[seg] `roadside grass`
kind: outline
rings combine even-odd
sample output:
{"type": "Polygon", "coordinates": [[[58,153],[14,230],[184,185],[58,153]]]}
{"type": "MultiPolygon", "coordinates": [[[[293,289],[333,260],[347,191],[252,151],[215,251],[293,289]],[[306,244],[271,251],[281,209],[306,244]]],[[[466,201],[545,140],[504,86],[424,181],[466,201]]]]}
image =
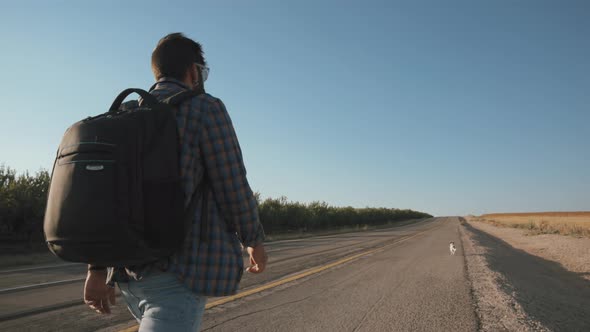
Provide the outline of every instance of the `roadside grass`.
{"type": "Polygon", "coordinates": [[[528,235],[551,234],[556,234],[577,237],[583,237],[590,238],[590,212],[586,213],[570,213],[568,216],[567,213],[537,214],[502,214],[484,215],[477,217],[472,217],[468,220],[485,222],[495,226],[504,227],[509,227],[526,230],[528,235]]]}

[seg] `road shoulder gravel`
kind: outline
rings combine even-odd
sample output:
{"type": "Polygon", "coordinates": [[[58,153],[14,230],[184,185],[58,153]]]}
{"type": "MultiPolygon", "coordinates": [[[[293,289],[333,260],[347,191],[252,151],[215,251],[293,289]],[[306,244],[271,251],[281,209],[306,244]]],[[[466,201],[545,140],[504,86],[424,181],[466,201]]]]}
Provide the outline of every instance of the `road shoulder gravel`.
{"type": "Polygon", "coordinates": [[[544,234],[530,235],[528,231],[509,227],[499,227],[483,222],[469,221],[470,225],[493,236],[501,239],[517,249],[523,250],[530,254],[561,264],[566,270],[580,274],[584,278],[590,281],[590,238],[579,238],[571,236],[552,234],[544,234]]]}
{"type": "Polygon", "coordinates": [[[578,331],[587,330],[590,326],[590,284],[582,274],[569,271],[559,263],[536,256],[513,246],[506,241],[468,223],[464,223],[460,229],[468,276],[470,281],[478,318],[480,331],[578,331]]]}

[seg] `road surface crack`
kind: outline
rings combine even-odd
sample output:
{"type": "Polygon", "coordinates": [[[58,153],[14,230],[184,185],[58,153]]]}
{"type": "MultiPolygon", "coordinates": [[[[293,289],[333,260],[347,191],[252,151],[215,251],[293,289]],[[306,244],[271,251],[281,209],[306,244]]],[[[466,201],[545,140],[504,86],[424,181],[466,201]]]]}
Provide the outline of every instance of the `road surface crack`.
{"type": "MultiPolygon", "coordinates": [[[[380,305],[386,297],[384,292],[377,301],[372,305],[370,309],[366,311],[361,320],[358,324],[353,330],[353,332],[355,332],[359,331],[361,327],[366,321],[369,315],[370,314],[375,311],[375,310],[379,304],[380,305]]],[[[396,289],[404,282],[402,278],[393,288],[394,289],[396,289]]]]}
{"type": "Polygon", "coordinates": [[[263,312],[270,311],[283,306],[301,302],[305,301],[311,298],[322,294],[338,285],[342,284],[344,282],[354,278],[360,274],[365,273],[369,270],[371,270],[375,267],[374,264],[363,270],[359,271],[353,274],[339,283],[338,284],[334,284],[322,289],[318,292],[297,300],[282,303],[275,306],[269,307],[235,316],[219,323],[202,330],[203,331],[207,331],[235,320],[244,317],[263,312]]]}
{"type": "Polygon", "coordinates": [[[360,327],[363,325],[367,318],[369,314],[373,312],[378,305],[382,302],[385,297],[385,294],[382,294],[378,301],[366,312],[365,313],[363,317],[359,323],[353,330],[353,332],[359,331],[360,327]]]}
{"type": "Polygon", "coordinates": [[[319,294],[320,293],[316,294],[313,294],[301,299],[295,300],[296,301],[285,302],[272,307],[266,308],[260,310],[254,311],[236,316],[212,326],[202,330],[203,331],[207,331],[224,324],[237,319],[240,318],[259,313],[276,309],[283,306],[292,304],[304,301],[314,296],[319,294]]]}

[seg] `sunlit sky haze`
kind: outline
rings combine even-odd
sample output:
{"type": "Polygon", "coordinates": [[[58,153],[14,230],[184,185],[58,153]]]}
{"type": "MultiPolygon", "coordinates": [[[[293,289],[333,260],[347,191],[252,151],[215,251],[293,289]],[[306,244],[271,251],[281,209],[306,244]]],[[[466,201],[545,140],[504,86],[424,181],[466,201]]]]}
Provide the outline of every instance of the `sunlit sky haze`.
{"type": "Polygon", "coordinates": [[[104,113],[118,92],[128,87],[148,88],[153,82],[149,57],[159,38],[171,32],[181,32],[202,43],[211,70],[206,91],[222,99],[228,108],[240,140],[251,186],[265,197],[287,196],[291,200],[306,202],[321,200],[337,206],[409,208],[437,215],[479,214],[489,212],[590,210],[590,1],[274,1],[4,1],[0,2],[0,56],[1,90],[0,125],[0,162],[20,171],[50,169],[61,135],[70,124],[89,115],[104,113]]]}

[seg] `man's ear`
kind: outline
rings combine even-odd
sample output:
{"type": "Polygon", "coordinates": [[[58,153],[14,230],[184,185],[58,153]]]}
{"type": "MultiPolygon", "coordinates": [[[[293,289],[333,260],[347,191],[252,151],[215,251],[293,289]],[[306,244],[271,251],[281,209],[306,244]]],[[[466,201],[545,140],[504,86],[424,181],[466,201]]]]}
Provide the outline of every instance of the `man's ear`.
{"type": "Polygon", "coordinates": [[[204,83],[200,68],[199,67],[196,63],[192,63],[192,72],[194,76],[194,80],[193,82],[192,89],[196,91],[200,94],[206,93],[205,92],[204,83]]]}
{"type": "Polygon", "coordinates": [[[196,64],[192,63],[189,67],[187,71],[187,75],[185,81],[188,85],[194,88],[195,82],[198,82],[198,68],[196,64]]]}

